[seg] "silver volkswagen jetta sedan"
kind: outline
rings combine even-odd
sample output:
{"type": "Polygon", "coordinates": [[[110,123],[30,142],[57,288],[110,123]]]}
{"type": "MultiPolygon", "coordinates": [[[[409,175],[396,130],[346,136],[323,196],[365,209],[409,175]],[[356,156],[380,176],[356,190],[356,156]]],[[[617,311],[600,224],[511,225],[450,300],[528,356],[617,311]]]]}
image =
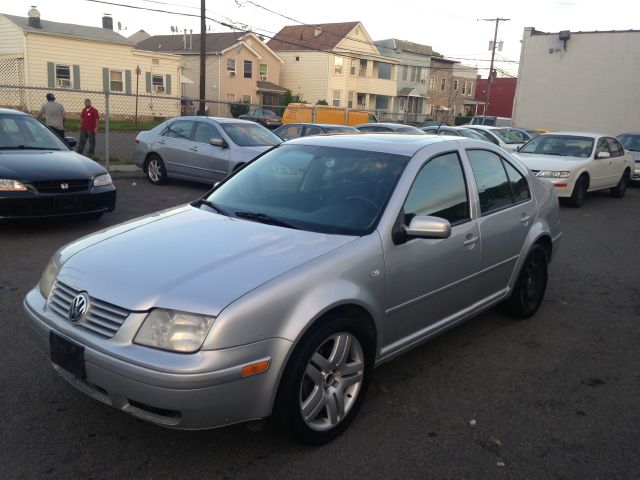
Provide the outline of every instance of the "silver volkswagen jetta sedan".
{"type": "Polygon", "coordinates": [[[372,368],[500,302],[515,317],[533,316],[543,300],[547,279],[547,265],[555,253],[561,234],[557,199],[552,184],[538,180],[516,159],[488,142],[447,137],[392,135],[305,137],[281,145],[241,168],[198,201],[143,217],[77,240],[57,251],[24,304],[31,333],[57,370],[68,381],[93,398],[159,425],[187,429],[215,427],[278,415],[302,441],[317,444],[331,440],[350,424],[362,403],[372,368]]]}

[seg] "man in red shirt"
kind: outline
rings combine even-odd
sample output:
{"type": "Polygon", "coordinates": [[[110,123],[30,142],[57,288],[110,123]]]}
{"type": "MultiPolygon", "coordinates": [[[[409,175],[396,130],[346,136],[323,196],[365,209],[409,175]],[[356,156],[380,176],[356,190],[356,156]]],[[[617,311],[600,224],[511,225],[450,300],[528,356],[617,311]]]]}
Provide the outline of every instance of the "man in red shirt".
{"type": "Polygon", "coordinates": [[[98,112],[95,108],[91,106],[91,99],[85,99],[85,107],[81,113],[80,137],[76,151],[81,154],[83,154],[87,138],[89,141],[89,146],[88,157],[91,158],[94,156],[95,148],[95,133],[97,133],[99,116],[98,112]]]}

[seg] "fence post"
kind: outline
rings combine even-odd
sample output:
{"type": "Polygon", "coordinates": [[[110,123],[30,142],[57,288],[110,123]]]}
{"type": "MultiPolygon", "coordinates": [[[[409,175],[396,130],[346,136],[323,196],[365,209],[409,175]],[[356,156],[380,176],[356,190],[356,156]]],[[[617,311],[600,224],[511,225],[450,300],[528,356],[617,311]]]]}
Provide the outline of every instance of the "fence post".
{"type": "Polygon", "coordinates": [[[109,101],[109,93],[107,90],[105,93],[105,167],[109,172],[109,166],[110,154],[109,150],[110,132],[110,124],[109,101]]]}

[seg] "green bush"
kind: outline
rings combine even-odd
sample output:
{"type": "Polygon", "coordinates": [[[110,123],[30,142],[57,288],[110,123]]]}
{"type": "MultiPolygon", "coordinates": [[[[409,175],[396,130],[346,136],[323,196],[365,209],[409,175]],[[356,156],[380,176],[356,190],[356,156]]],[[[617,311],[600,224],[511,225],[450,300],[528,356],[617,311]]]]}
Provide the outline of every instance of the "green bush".
{"type": "Polygon", "coordinates": [[[323,99],[321,99],[316,102],[316,105],[323,105],[327,106],[329,105],[327,101],[323,99]]]}
{"type": "Polygon", "coordinates": [[[249,104],[245,103],[234,103],[230,105],[230,111],[231,115],[235,118],[237,118],[241,115],[248,113],[250,106],[249,104]]]}
{"type": "Polygon", "coordinates": [[[455,118],[455,125],[457,126],[465,124],[467,124],[471,121],[472,117],[473,116],[458,116],[456,117],[455,118]]]}

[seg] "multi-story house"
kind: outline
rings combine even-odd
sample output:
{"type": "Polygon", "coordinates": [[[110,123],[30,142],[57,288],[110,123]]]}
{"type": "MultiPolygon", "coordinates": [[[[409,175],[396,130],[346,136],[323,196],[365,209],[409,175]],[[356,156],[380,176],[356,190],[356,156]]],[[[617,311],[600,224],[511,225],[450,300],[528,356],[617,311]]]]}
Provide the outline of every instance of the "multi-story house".
{"type": "Polygon", "coordinates": [[[297,25],[287,26],[280,30],[267,44],[285,60],[281,72],[281,84],[310,103],[315,103],[322,100],[333,106],[367,110],[388,111],[392,110],[397,91],[397,67],[400,62],[396,59],[381,54],[362,24],[358,22],[348,22],[312,25],[297,25]]]}
{"type": "Polygon", "coordinates": [[[452,116],[467,116],[475,114],[479,103],[475,97],[477,86],[478,68],[458,64],[454,64],[452,70],[451,86],[452,98],[449,104],[452,116]]]}
{"type": "MultiPolygon", "coordinates": [[[[279,85],[282,58],[264,43],[257,35],[240,32],[206,33],[205,99],[226,102],[241,102],[268,106],[279,105],[281,97],[287,90],[279,85]]],[[[183,88],[183,96],[195,99],[199,98],[200,46],[200,35],[183,34],[179,35],[168,35],[152,36],[138,43],[137,48],[157,52],[173,53],[182,57],[182,75],[192,83],[186,82],[183,88]]]]}
{"type": "Polygon", "coordinates": [[[54,91],[69,113],[78,113],[84,106],[83,99],[88,96],[99,111],[105,111],[105,93],[113,94],[114,101],[110,102],[110,113],[116,115],[134,114],[134,107],[132,102],[116,101],[115,97],[136,93],[136,84],[140,85],[139,94],[148,93],[160,98],[139,102],[138,114],[142,116],[172,116],[180,113],[180,103],[167,98],[180,96],[180,56],[164,53],[154,53],[137,49],[134,43],[113,30],[113,19],[107,15],[102,18],[102,28],[47,21],[41,18],[37,9],[32,8],[26,17],[0,14],[0,84],[42,88],[38,89],[15,89],[5,95],[1,104],[37,112],[45,101],[44,94],[48,89],[54,91]],[[96,94],[70,94],[76,90],[90,91],[96,94]]]}

